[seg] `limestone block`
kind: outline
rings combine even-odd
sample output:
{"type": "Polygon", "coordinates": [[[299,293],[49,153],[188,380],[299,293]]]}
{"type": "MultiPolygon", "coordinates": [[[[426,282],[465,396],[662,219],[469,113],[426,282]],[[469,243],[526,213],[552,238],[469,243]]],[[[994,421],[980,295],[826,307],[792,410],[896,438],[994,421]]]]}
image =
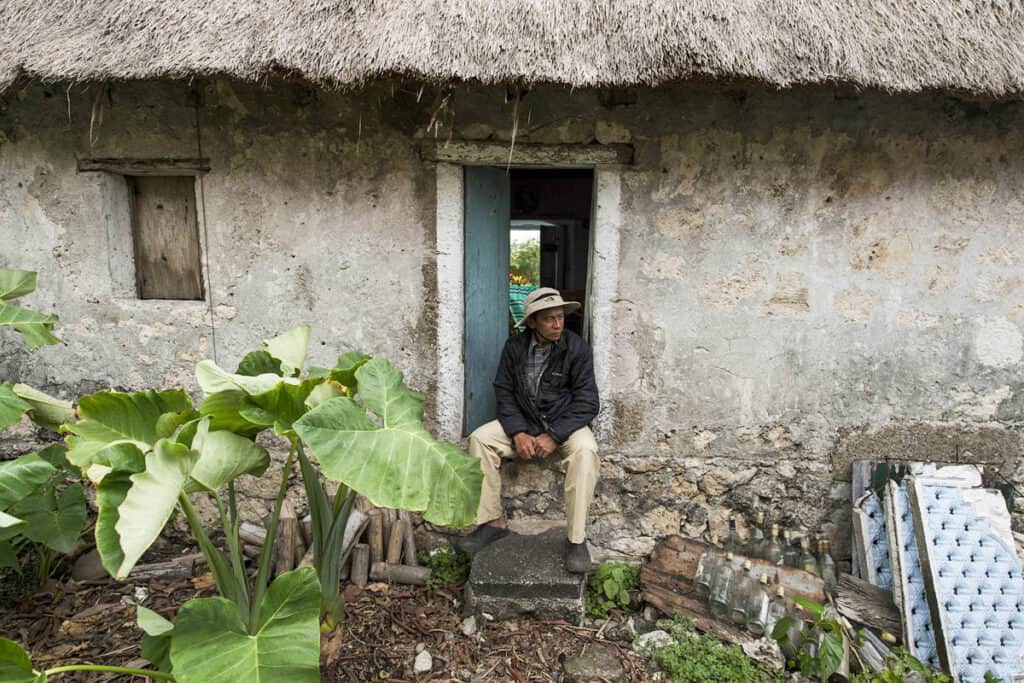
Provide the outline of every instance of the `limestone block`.
{"type": "Polygon", "coordinates": [[[456,135],[461,138],[467,140],[485,140],[491,137],[495,132],[493,127],[489,125],[481,123],[470,123],[456,128],[456,135]]]}
{"type": "Polygon", "coordinates": [[[569,117],[552,124],[529,130],[529,142],[544,144],[588,144],[594,140],[594,123],[582,117],[569,117]]]}
{"type": "Polygon", "coordinates": [[[564,680],[568,683],[612,683],[623,682],[627,680],[624,667],[616,651],[609,645],[595,644],[580,655],[567,658],[563,665],[565,676],[564,680]]]}
{"type": "Polygon", "coordinates": [[[708,472],[701,480],[699,485],[701,490],[710,496],[719,496],[736,487],[750,482],[758,472],[757,468],[747,468],[737,471],[731,471],[727,469],[716,469],[708,472]]]}
{"type": "Polygon", "coordinates": [[[678,533],[680,527],[681,517],[681,513],[677,510],[670,510],[664,507],[658,507],[644,514],[641,518],[640,529],[644,535],[663,536],[678,533]]]}

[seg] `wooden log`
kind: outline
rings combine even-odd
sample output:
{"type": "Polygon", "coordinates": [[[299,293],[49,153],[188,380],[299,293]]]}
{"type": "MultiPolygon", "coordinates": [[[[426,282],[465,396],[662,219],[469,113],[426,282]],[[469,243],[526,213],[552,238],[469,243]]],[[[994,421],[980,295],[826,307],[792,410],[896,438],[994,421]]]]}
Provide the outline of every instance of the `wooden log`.
{"type": "Polygon", "coordinates": [[[239,527],[239,536],[240,540],[251,545],[259,547],[264,544],[266,536],[266,530],[261,526],[248,522],[242,522],[239,527]]]}
{"type": "Polygon", "coordinates": [[[725,641],[740,645],[755,642],[753,636],[729,623],[717,620],[710,616],[702,602],[693,597],[688,597],[669,589],[647,584],[643,591],[643,600],[668,615],[678,612],[692,619],[696,628],[702,631],[711,633],[725,641]]]}
{"type": "Polygon", "coordinates": [[[425,585],[426,581],[430,574],[430,569],[426,567],[414,567],[406,565],[398,565],[379,562],[372,564],[370,570],[370,578],[376,581],[383,581],[411,585],[425,585]]]}
{"type": "Polygon", "coordinates": [[[301,522],[296,527],[297,531],[293,553],[293,567],[299,567],[303,559],[307,552],[307,547],[303,539],[301,531],[301,522]]]}
{"type": "Polygon", "coordinates": [[[286,499],[282,504],[277,535],[277,548],[275,569],[277,576],[293,569],[295,565],[294,556],[296,541],[299,534],[298,527],[298,520],[291,506],[286,499]]]}
{"type": "Polygon", "coordinates": [[[902,616],[893,602],[892,592],[877,587],[864,580],[845,574],[841,574],[838,582],[835,601],[837,611],[851,621],[876,629],[896,634],[902,633],[902,616]]]}
{"type": "Polygon", "coordinates": [[[400,519],[393,523],[390,531],[386,554],[386,563],[395,565],[401,564],[402,549],[404,544],[404,524],[400,519]]]}
{"type": "Polygon", "coordinates": [[[403,553],[403,563],[410,566],[418,566],[417,552],[414,538],[412,516],[408,511],[404,510],[400,512],[400,520],[404,523],[403,532],[404,530],[403,553]]]}
{"type": "Polygon", "coordinates": [[[341,552],[342,562],[344,563],[350,554],[354,546],[367,527],[370,521],[370,517],[359,510],[351,510],[343,537],[341,552]]]}
{"type": "Polygon", "coordinates": [[[136,565],[130,573],[129,577],[133,580],[145,580],[156,579],[167,580],[191,578],[198,563],[204,559],[202,553],[196,553],[178,557],[168,561],[136,565]]]}
{"type": "Polygon", "coordinates": [[[304,567],[313,566],[314,558],[314,550],[311,545],[306,551],[301,559],[297,564],[297,568],[300,567],[304,567]]]}
{"type": "Polygon", "coordinates": [[[370,563],[370,549],[367,544],[359,543],[354,546],[352,553],[352,560],[350,576],[353,583],[363,589],[368,584],[368,575],[370,563]]]}
{"type": "MultiPolygon", "coordinates": [[[[709,546],[701,541],[677,535],[667,537],[656,546],[649,561],[644,568],[656,573],[651,575],[674,579],[679,586],[687,586],[692,591],[691,582],[695,574],[699,559],[709,546]]],[[[749,560],[751,564],[751,574],[756,580],[763,574],[768,576],[769,583],[780,583],[785,589],[787,595],[803,597],[821,604],[825,603],[824,583],[821,578],[802,570],[773,564],[765,560],[735,555],[733,561],[736,568],[741,568],[743,562],[749,560]]]]}
{"type": "Polygon", "coordinates": [[[308,514],[300,521],[300,529],[303,540],[307,548],[313,546],[312,525],[312,517],[308,514]]]}
{"type": "Polygon", "coordinates": [[[142,176],[178,176],[201,175],[210,171],[210,160],[206,158],[83,158],[78,160],[78,172],[104,171],[121,175],[142,176]]]}
{"type": "Polygon", "coordinates": [[[384,527],[385,519],[383,513],[379,510],[371,512],[369,524],[368,541],[372,563],[384,562],[384,527]]]}
{"type": "Polygon", "coordinates": [[[248,558],[252,559],[260,557],[262,550],[262,546],[256,546],[246,543],[242,543],[241,548],[243,555],[248,558]]]}

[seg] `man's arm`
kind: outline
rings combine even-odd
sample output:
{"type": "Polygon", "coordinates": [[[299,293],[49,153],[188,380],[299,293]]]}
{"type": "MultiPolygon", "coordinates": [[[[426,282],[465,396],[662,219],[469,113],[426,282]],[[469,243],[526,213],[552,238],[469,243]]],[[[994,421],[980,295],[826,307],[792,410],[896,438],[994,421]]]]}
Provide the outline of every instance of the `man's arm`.
{"type": "Polygon", "coordinates": [[[495,393],[497,406],[497,418],[506,434],[514,439],[517,433],[528,432],[529,424],[520,409],[515,394],[515,369],[512,365],[510,348],[511,338],[504,345],[493,385],[495,393]]]}
{"type": "Polygon", "coordinates": [[[572,397],[569,409],[549,425],[548,433],[559,444],[563,443],[577,430],[590,424],[597,415],[599,407],[598,391],[594,374],[592,354],[590,347],[585,345],[584,352],[579,354],[573,360],[569,369],[569,380],[572,397]]]}

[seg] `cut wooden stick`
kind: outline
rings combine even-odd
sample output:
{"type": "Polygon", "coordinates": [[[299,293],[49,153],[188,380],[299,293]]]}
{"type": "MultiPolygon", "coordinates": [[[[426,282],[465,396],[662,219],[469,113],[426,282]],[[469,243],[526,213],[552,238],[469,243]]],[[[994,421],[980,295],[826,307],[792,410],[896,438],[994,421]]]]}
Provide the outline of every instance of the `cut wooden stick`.
{"type": "Polygon", "coordinates": [[[165,579],[163,580],[190,578],[192,577],[197,563],[203,560],[203,555],[199,553],[186,555],[168,561],[136,565],[132,570],[129,575],[132,580],[165,579]]]}
{"type": "Polygon", "coordinates": [[[293,552],[293,567],[297,567],[300,566],[303,559],[307,552],[307,547],[302,536],[301,529],[301,523],[299,523],[296,528],[298,533],[296,534],[295,545],[293,552]]]}
{"type": "Polygon", "coordinates": [[[369,526],[369,540],[370,556],[373,563],[384,561],[384,525],[385,521],[383,513],[378,510],[376,511],[371,511],[369,526]]]}
{"type": "Polygon", "coordinates": [[[370,562],[370,549],[367,544],[359,543],[354,546],[352,553],[352,559],[350,576],[353,583],[363,589],[368,584],[368,574],[370,562]]]}
{"type": "Polygon", "coordinates": [[[402,550],[404,543],[404,524],[401,520],[397,520],[392,524],[386,555],[386,563],[396,565],[401,563],[402,550]]]}
{"type": "Polygon", "coordinates": [[[296,541],[299,534],[298,529],[298,520],[292,507],[286,499],[282,505],[279,520],[275,571],[278,576],[293,569],[295,565],[294,557],[296,541]]]}
{"type": "Polygon", "coordinates": [[[376,581],[386,581],[396,583],[412,585],[425,585],[426,581],[430,574],[430,569],[426,567],[414,567],[406,565],[398,565],[380,562],[371,564],[370,578],[376,581]]]}
{"type": "Polygon", "coordinates": [[[266,530],[262,527],[256,524],[248,522],[242,522],[239,527],[239,538],[244,542],[253,546],[260,547],[264,544],[266,536],[266,530]]]}
{"type": "Polygon", "coordinates": [[[403,510],[399,512],[400,520],[404,523],[403,558],[404,564],[412,566],[418,566],[417,554],[413,530],[413,524],[411,514],[407,511],[403,510]]]}

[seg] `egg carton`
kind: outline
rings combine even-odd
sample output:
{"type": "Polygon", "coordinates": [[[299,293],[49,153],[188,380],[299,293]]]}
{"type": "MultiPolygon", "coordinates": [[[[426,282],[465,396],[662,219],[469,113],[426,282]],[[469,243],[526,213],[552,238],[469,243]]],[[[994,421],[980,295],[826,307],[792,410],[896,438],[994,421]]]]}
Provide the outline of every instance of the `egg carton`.
{"type": "Polygon", "coordinates": [[[888,544],[890,549],[893,598],[903,617],[903,641],[911,655],[933,669],[939,669],[941,665],[938,654],[931,616],[907,492],[906,483],[900,484],[890,480],[887,484],[884,506],[888,544]]]}
{"type": "Polygon", "coordinates": [[[971,485],[973,481],[924,476],[909,477],[906,488],[911,511],[939,661],[956,683],[984,683],[987,671],[1005,681],[1015,680],[1024,670],[1024,576],[1012,540],[1007,544],[1002,519],[1009,518],[998,492],[989,492],[971,485]]]}
{"type": "Polygon", "coordinates": [[[860,566],[860,576],[874,585],[887,590],[892,590],[893,578],[890,557],[889,543],[886,531],[886,515],[881,501],[875,491],[870,491],[857,500],[853,508],[854,534],[860,566]]]}

